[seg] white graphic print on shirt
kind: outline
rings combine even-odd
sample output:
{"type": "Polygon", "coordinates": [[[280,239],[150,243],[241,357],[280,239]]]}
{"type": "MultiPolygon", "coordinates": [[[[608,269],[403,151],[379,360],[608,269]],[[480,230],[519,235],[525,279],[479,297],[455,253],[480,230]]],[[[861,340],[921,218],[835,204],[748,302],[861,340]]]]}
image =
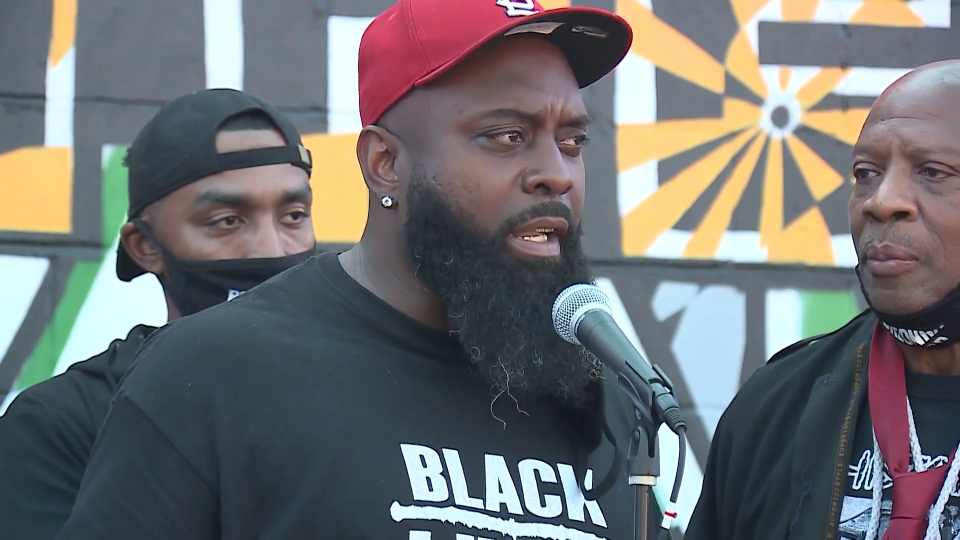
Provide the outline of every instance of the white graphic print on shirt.
{"type": "MultiPolygon", "coordinates": [[[[607,540],[569,524],[588,523],[606,530],[607,524],[598,502],[585,500],[577,484],[574,467],[559,462],[556,466],[534,459],[525,459],[516,464],[513,472],[502,455],[484,454],[484,485],[482,492],[479,486],[468,489],[464,469],[458,450],[445,448],[440,452],[422,445],[400,444],[414,502],[406,505],[394,500],[389,509],[392,519],[399,523],[409,522],[409,540],[490,540],[504,538],[522,538],[560,540],[607,540]],[[434,530],[439,523],[450,525],[451,535],[433,539],[427,526],[434,530]],[[557,483],[561,486],[563,495],[541,493],[540,485],[557,483]],[[472,534],[452,534],[454,530],[468,531],[472,534]],[[520,478],[520,486],[515,485],[513,477],[520,478]],[[501,514],[504,510],[512,517],[506,518],[501,514]],[[470,496],[471,491],[484,497],[470,496]]],[[[588,471],[585,482],[587,488],[592,487],[592,471],[588,471]]]]}
{"type": "MultiPolygon", "coordinates": [[[[863,496],[849,495],[845,496],[842,507],[839,528],[839,539],[864,540],[870,522],[872,502],[871,496],[874,483],[873,464],[873,449],[869,448],[864,450],[857,462],[849,466],[848,475],[850,482],[848,491],[862,492],[863,496]]],[[[954,487],[950,500],[943,513],[940,524],[942,540],[960,540],[960,509],[957,498],[960,497],[960,483],[954,487]]],[[[882,501],[880,524],[878,538],[882,538],[888,526],[892,506],[889,496],[893,483],[884,464],[883,473],[883,486],[885,500],[882,501]]],[[[923,461],[930,467],[949,466],[949,456],[940,456],[934,457],[923,455],[923,461]]]]}

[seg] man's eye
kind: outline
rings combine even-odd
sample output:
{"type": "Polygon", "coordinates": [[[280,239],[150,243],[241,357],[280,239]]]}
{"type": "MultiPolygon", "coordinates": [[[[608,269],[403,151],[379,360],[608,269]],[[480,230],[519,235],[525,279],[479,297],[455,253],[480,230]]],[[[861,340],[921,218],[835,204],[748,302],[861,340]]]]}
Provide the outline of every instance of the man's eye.
{"type": "Polygon", "coordinates": [[[236,226],[240,224],[241,222],[240,218],[236,216],[228,216],[216,220],[209,224],[211,227],[220,228],[231,228],[236,226]]]}
{"type": "Polygon", "coordinates": [[[488,137],[500,143],[507,144],[518,144],[524,142],[524,139],[522,133],[518,131],[507,131],[509,132],[504,132],[488,135],[488,137]]]}
{"type": "Polygon", "coordinates": [[[579,136],[570,137],[561,141],[561,144],[566,146],[581,147],[587,144],[589,138],[585,135],[577,135],[579,136]]]}
{"type": "Polygon", "coordinates": [[[310,216],[304,211],[295,211],[290,213],[286,216],[288,220],[293,222],[298,223],[304,220],[310,216]]]}
{"type": "Polygon", "coordinates": [[[877,173],[873,170],[861,167],[858,167],[853,170],[853,176],[855,180],[860,181],[864,181],[876,176],[877,173]]]}
{"type": "Polygon", "coordinates": [[[919,169],[918,173],[922,176],[934,180],[940,180],[948,176],[950,174],[940,170],[929,166],[927,166],[919,169]]]}

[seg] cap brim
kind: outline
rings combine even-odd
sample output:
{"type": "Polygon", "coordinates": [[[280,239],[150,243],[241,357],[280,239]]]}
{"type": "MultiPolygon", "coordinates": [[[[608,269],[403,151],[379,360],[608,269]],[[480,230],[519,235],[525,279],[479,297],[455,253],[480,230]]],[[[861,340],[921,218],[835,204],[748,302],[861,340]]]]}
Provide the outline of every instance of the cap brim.
{"type": "Polygon", "coordinates": [[[148,272],[135,262],[125,249],[121,242],[118,246],[116,264],[116,272],[119,279],[125,282],[131,281],[135,278],[148,272]]]}
{"type": "Polygon", "coordinates": [[[623,59],[629,51],[633,40],[633,32],[629,24],[616,14],[596,8],[578,6],[546,10],[537,14],[508,20],[504,25],[482,39],[453,59],[437,68],[417,81],[414,86],[426,84],[441,76],[478,49],[497,39],[517,35],[535,36],[550,41],[565,55],[577,81],[581,88],[591,85],[612,71],[623,59]]]}

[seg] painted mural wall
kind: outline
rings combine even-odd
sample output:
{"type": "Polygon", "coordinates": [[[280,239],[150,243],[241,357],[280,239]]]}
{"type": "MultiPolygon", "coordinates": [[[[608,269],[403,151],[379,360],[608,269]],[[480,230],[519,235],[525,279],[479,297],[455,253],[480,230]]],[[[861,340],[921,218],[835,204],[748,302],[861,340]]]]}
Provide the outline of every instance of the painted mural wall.
{"type": "MultiPolygon", "coordinates": [[[[850,150],[872,100],[891,82],[917,64],[960,56],[960,6],[948,0],[593,0],[573,2],[614,10],[632,23],[637,35],[631,53],[614,74],[584,92],[588,107],[598,121],[585,156],[588,174],[587,248],[633,342],[671,375],[691,423],[689,459],[680,504],[679,537],[698,496],[701,471],[718,418],[742,382],[773,353],[796,340],[839,327],[864,307],[851,269],[856,262],[846,222],[850,150]]],[[[161,324],[166,316],[157,281],[147,276],[125,285],[114,277],[115,250],[126,202],[123,148],[165,100],[204,87],[241,88],[281,106],[301,129],[314,156],[315,224],[319,242],[334,249],[358,240],[365,219],[366,194],[352,150],[360,127],[356,80],[357,46],[366,26],[391,0],[83,0],[7,0],[0,10],[0,52],[0,85],[0,400],[0,410],[20,391],[98,352],[138,323],[161,324]]],[[[662,434],[662,497],[673,479],[675,436],[662,434]]],[[[569,0],[546,0],[545,7],[568,5],[569,0]]]]}

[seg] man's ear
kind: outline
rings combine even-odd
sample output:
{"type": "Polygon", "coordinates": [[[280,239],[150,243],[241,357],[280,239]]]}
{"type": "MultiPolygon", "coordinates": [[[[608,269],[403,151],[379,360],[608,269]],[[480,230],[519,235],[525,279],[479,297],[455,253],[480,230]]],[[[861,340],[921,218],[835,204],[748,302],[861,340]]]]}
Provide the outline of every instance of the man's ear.
{"type": "Polygon", "coordinates": [[[397,160],[401,145],[400,139],[382,127],[372,125],[363,128],[359,136],[356,149],[358,160],[367,188],[379,199],[387,194],[395,198],[399,185],[397,170],[397,160]]]}
{"type": "Polygon", "coordinates": [[[161,252],[134,224],[127,222],[122,225],[120,233],[120,241],[123,246],[132,259],[141,267],[145,270],[158,276],[163,274],[165,269],[161,252]]]}

